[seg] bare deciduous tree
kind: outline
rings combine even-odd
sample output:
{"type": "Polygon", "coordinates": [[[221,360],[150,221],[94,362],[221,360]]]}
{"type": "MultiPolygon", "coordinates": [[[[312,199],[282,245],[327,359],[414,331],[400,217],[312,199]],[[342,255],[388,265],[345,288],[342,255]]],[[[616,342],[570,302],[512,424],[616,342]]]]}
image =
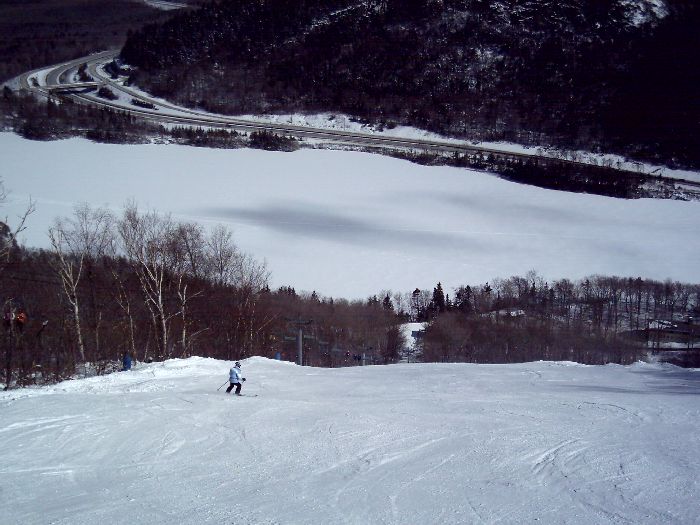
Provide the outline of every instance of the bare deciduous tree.
{"type": "MultiPolygon", "coordinates": [[[[26,229],[26,222],[28,218],[36,209],[35,202],[30,198],[28,203],[22,214],[18,216],[14,228],[10,226],[10,222],[6,216],[4,222],[0,222],[0,272],[9,261],[13,249],[17,248],[17,236],[26,229]]],[[[6,202],[8,194],[1,179],[0,182],[0,205],[6,202]]]]}
{"type": "Polygon", "coordinates": [[[170,356],[169,339],[169,330],[172,313],[168,310],[166,300],[167,274],[171,256],[169,246],[175,225],[169,216],[162,217],[155,212],[141,214],[136,204],[132,202],[125,207],[122,217],[118,224],[118,230],[124,251],[134,265],[144,297],[147,308],[148,307],[157,337],[158,352],[160,356],[170,356]]]}
{"type": "Polygon", "coordinates": [[[77,346],[82,361],[85,362],[85,346],[81,323],[81,315],[78,288],[82,278],[86,260],[90,258],[94,260],[104,255],[112,243],[113,233],[112,226],[113,220],[111,215],[106,209],[91,209],[88,204],[81,204],[76,206],[73,218],[58,218],[48,232],[51,244],[56,257],[54,261],[55,270],[61,281],[67,299],[71,307],[72,312],[77,346]]]}
{"type": "Polygon", "coordinates": [[[193,338],[205,329],[189,334],[188,330],[189,326],[188,311],[189,302],[202,294],[201,290],[192,292],[190,288],[190,277],[202,278],[206,270],[206,242],[204,232],[200,225],[193,223],[179,223],[173,229],[169,245],[170,251],[170,262],[169,267],[172,274],[179,308],[178,314],[182,320],[180,340],[181,352],[182,357],[186,357],[193,338]]]}
{"type": "Polygon", "coordinates": [[[212,229],[206,244],[208,265],[207,266],[208,273],[213,282],[219,285],[233,285],[235,282],[235,269],[238,265],[240,255],[232,239],[233,236],[231,231],[223,225],[219,224],[212,229]]]}

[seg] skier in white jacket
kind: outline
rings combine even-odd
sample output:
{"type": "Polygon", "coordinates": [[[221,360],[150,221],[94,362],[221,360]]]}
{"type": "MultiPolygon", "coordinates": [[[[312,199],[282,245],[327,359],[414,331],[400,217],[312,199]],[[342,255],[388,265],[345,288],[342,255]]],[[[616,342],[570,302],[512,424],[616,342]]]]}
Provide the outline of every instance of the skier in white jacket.
{"type": "Polygon", "coordinates": [[[235,395],[241,395],[242,382],[247,380],[241,376],[241,365],[239,362],[235,362],[234,366],[230,369],[230,373],[229,378],[230,384],[225,393],[230,393],[233,388],[236,387],[235,395]]]}

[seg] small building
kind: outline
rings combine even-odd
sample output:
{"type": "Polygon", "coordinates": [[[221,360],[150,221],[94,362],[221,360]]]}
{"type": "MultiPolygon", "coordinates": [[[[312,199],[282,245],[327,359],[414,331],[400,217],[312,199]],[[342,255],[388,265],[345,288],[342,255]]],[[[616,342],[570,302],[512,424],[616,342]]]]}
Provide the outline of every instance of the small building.
{"type": "Polygon", "coordinates": [[[647,328],[644,333],[648,347],[655,350],[671,349],[676,350],[683,348],[691,350],[694,349],[700,345],[700,326],[693,317],[687,317],[684,321],[661,319],[656,319],[648,321],[647,328]]]}

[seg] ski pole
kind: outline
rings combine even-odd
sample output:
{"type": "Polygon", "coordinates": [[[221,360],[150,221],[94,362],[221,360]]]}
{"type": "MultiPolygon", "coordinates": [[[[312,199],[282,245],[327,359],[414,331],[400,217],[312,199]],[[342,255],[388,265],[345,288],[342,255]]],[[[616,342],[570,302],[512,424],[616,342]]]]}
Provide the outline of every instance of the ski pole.
{"type": "Polygon", "coordinates": [[[217,390],[217,391],[221,391],[219,390],[229,382],[227,380],[225,383],[220,386],[217,390]]]}

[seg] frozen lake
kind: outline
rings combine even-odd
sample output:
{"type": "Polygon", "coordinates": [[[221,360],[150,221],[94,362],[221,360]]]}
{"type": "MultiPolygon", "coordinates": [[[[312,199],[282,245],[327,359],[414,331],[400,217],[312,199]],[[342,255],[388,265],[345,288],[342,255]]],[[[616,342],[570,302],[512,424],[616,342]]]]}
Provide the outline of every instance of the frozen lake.
{"type": "Polygon", "coordinates": [[[142,208],[172,213],[178,219],[230,225],[241,248],[268,262],[274,286],[286,285],[335,297],[363,298],[385,289],[406,292],[418,287],[432,289],[439,280],[447,292],[462,284],[479,284],[497,277],[520,276],[533,269],[548,279],[580,278],[593,273],[697,282],[700,259],[700,203],[643,199],[631,201],[554,191],[510,183],[489,174],[448,167],[427,167],[388,157],[354,152],[303,150],[292,153],[274,153],[248,149],[221,150],[169,145],[104,145],[78,139],[49,142],[32,142],[4,132],[0,135],[1,175],[12,195],[2,211],[12,220],[31,195],[38,204],[23,238],[28,245],[48,247],[47,228],[56,216],[71,214],[73,204],[83,201],[119,211],[127,200],[134,197],[142,208]]]}

